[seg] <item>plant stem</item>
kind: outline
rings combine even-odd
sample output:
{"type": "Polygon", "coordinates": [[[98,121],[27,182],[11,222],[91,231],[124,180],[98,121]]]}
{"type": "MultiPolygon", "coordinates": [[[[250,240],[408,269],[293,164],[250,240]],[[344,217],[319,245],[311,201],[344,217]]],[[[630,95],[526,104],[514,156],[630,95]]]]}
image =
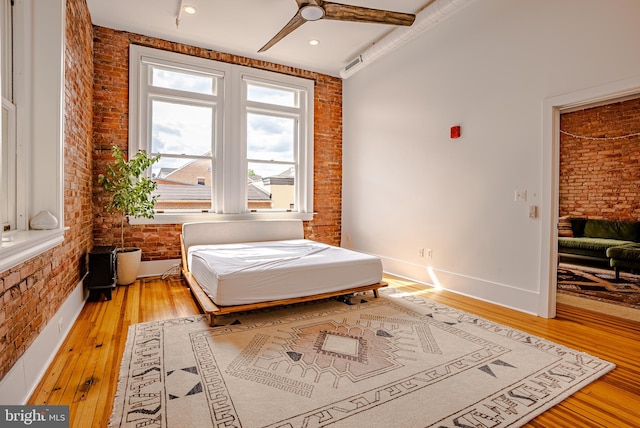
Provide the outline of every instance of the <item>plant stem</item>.
{"type": "Polygon", "coordinates": [[[125,216],[123,214],[121,217],[121,248],[124,248],[124,220],[125,216]]]}

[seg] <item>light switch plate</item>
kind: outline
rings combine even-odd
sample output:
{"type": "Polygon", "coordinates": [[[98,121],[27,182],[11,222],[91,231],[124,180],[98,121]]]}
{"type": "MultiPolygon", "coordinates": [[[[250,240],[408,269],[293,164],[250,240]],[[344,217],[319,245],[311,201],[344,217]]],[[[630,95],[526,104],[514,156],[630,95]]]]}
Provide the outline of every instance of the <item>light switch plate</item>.
{"type": "Polygon", "coordinates": [[[514,201],[518,202],[521,201],[526,201],[527,199],[527,190],[515,190],[514,195],[514,201]]]}

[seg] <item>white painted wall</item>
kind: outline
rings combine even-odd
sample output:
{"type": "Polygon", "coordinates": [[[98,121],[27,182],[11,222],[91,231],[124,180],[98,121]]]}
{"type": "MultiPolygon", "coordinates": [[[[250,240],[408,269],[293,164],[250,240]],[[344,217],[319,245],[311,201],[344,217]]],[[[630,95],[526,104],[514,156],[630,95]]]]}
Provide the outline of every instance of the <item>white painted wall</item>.
{"type": "Polygon", "coordinates": [[[547,266],[551,245],[543,233],[553,222],[553,198],[548,198],[548,174],[553,150],[543,149],[548,137],[543,136],[543,103],[548,99],[640,75],[640,57],[637,53],[637,42],[640,38],[640,3],[636,0],[478,0],[396,51],[376,61],[344,81],[343,200],[343,246],[382,256],[386,272],[433,284],[425,268],[431,265],[442,287],[524,311],[544,315],[544,282],[550,280],[541,267],[547,266]],[[539,205],[542,216],[534,220],[528,217],[528,205],[539,205]],[[456,124],[462,127],[461,139],[449,139],[449,129],[456,124]],[[514,202],[514,190],[527,190],[527,202],[514,202]],[[432,248],[433,258],[418,256],[420,248],[432,248]]]}

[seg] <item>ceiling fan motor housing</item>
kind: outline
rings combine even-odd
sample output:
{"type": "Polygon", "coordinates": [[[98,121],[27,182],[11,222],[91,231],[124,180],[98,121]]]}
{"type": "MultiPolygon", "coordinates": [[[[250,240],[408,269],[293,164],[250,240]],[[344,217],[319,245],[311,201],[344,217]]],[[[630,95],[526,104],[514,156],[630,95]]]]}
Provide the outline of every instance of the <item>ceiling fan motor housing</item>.
{"type": "Polygon", "coordinates": [[[314,21],[322,19],[326,13],[322,7],[315,5],[305,5],[300,10],[300,15],[307,21],[314,21]]]}

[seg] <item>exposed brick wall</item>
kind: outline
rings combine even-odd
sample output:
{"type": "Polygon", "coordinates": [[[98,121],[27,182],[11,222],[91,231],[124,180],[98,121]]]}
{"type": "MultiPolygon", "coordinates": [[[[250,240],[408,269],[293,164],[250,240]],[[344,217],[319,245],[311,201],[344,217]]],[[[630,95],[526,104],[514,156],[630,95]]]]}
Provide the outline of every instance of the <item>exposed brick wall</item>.
{"type": "MultiPolygon", "coordinates": [[[[104,211],[104,203],[108,197],[97,183],[97,175],[104,172],[106,163],[111,161],[110,147],[114,144],[124,150],[128,148],[128,48],[132,43],[204,58],[277,72],[315,80],[315,145],[314,208],[317,213],[313,221],[305,223],[305,233],[308,238],[336,245],[340,243],[341,218],[342,154],[342,81],[338,78],[303,70],[228,54],[140,35],[96,26],[94,30],[94,191],[94,237],[96,245],[105,245],[119,242],[119,218],[104,211]]],[[[179,236],[181,225],[127,225],[125,229],[125,245],[141,246],[143,260],[158,260],[180,257],[179,236]]]]}
{"type": "Polygon", "coordinates": [[[65,68],[64,191],[64,223],[67,228],[63,244],[39,256],[0,274],[0,378],[1,380],[31,344],[80,281],[80,276],[86,265],[86,255],[92,246],[92,227],[91,148],[92,120],[90,107],[92,102],[92,30],[89,13],[84,0],[67,0],[65,68]]]}
{"type": "Polygon", "coordinates": [[[324,75],[317,75],[316,80],[314,117],[315,121],[314,146],[314,210],[318,213],[312,222],[306,225],[305,236],[309,239],[320,241],[333,245],[340,245],[342,201],[342,80],[324,75]]]}
{"type": "MultiPolygon", "coordinates": [[[[559,211],[561,215],[620,220],[640,220],[640,136],[617,139],[593,140],[578,138],[560,133],[560,158],[559,211]]],[[[562,114],[559,129],[576,135],[594,138],[617,137],[640,132],[640,98],[634,99],[562,114]]]]}

